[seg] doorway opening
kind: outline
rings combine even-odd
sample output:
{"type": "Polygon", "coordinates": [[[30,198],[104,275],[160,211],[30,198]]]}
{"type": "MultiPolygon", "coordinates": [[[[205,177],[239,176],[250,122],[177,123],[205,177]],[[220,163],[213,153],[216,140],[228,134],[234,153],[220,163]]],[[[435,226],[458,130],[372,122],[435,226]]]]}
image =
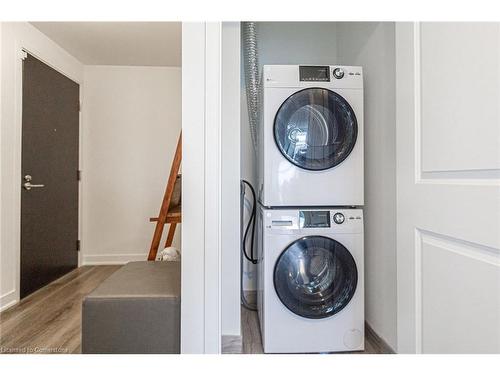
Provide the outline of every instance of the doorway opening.
{"type": "MultiPolygon", "coordinates": [[[[4,347],[62,347],[64,352],[80,352],[82,299],[123,265],[129,262],[147,260],[154,229],[148,218],[158,214],[181,129],[181,22],[17,22],[2,24],[2,96],[16,98],[13,102],[2,102],[4,113],[18,120],[2,122],[2,179],[13,183],[1,193],[12,191],[12,196],[2,201],[2,246],[0,297],[0,344],[4,347]],[[40,332],[58,332],[61,342],[53,335],[40,332]]],[[[170,244],[180,252],[181,225],[178,225],[170,244]]],[[[167,230],[161,243],[165,244],[167,230]]]]}

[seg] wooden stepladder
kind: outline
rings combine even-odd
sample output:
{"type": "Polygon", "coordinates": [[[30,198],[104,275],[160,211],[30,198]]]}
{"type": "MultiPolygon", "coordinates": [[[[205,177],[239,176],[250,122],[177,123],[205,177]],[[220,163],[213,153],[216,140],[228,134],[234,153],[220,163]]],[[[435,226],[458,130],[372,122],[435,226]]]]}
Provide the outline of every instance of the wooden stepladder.
{"type": "Polygon", "coordinates": [[[182,155],[182,133],[179,137],[174,158],[172,162],[170,173],[158,217],[150,218],[150,222],[156,222],[155,230],[153,236],[149,253],[148,260],[152,261],[156,259],[157,254],[165,224],[170,224],[170,226],[164,248],[171,246],[177,224],[181,222],[181,176],[179,173],[182,155]]]}

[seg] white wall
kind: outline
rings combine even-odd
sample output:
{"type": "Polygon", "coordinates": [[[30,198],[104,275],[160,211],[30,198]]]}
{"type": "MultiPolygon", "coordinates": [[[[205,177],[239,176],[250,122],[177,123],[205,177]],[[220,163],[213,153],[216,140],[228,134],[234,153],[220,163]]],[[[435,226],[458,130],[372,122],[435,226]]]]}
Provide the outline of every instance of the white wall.
{"type": "MultiPolygon", "coordinates": [[[[331,22],[259,22],[257,26],[259,61],[260,66],[268,64],[335,64],[337,60],[336,24],[331,22]]],[[[241,178],[249,181],[255,188],[256,184],[256,170],[255,151],[253,147],[249,128],[244,79],[243,61],[242,60],[241,109],[241,178]]],[[[244,290],[255,290],[255,268],[245,261],[244,280],[244,290]]],[[[250,206],[247,201],[244,221],[245,225],[248,220],[248,210],[250,206]]]]}
{"type": "Polygon", "coordinates": [[[368,23],[364,22],[350,23],[337,23],[338,62],[345,65],[361,65],[364,71],[365,159],[365,205],[364,209],[365,227],[365,240],[366,320],[370,325],[392,348],[396,350],[397,338],[396,230],[396,157],[395,88],[395,23],[368,23]]]}
{"type": "Polygon", "coordinates": [[[240,167],[240,61],[240,22],[222,22],[222,115],[221,154],[221,205],[221,295],[221,325],[222,335],[239,336],[241,332],[240,295],[240,209],[240,189],[239,185],[240,167]]]}
{"type": "Polygon", "coordinates": [[[0,274],[0,310],[15,303],[19,298],[20,222],[21,138],[22,63],[21,56],[21,48],[25,49],[33,55],[80,84],[83,82],[83,65],[52,41],[28,23],[22,22],[15,23],[1,23],[1,75],[1,135],[1,189],[0,274]]]}
{"type": "MultiPolygon", "coordinates": [[[[83,165],[82,184],[83,214],[82,252],[84,264],[115,263],[146,259],[154,229],[154,223],[149,223],[149,217],[157,216],[166,185],[170,168],[181,127],[181,67],[86,66],[84,71],[83,120],[83,165]]],[[[180,230],[178,226],[173,246],[179,246],[180,230]]]]}

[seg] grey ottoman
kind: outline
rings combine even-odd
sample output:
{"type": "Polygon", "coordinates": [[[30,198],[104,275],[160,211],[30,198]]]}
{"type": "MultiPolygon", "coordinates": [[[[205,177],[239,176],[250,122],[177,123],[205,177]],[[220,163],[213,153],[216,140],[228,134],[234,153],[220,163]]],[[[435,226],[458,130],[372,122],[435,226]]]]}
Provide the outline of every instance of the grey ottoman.
{"type": "Polygon", "coordinates": [[[118,353],[180,353],[180,262],[149,262],[145,261],[128,263],[113,274],[84,299],[82,314],[82,353],[118,353]]]}

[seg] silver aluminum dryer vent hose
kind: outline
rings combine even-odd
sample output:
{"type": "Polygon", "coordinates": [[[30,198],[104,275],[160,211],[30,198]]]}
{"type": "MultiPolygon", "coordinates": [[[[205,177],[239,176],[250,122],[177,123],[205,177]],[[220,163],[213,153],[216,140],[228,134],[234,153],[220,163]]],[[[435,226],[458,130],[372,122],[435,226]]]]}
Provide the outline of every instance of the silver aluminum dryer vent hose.
{"type": "Polygon", "coordinates": [[[244,46],[244,63],[245,79],[247,103],[249,118],[249,123],[252,141],[255,149],[257,148],[257,130],[259,118],[259,70],[257,46],[257,41],[256,22],[242,22],[242,31],[244,46]]]}

